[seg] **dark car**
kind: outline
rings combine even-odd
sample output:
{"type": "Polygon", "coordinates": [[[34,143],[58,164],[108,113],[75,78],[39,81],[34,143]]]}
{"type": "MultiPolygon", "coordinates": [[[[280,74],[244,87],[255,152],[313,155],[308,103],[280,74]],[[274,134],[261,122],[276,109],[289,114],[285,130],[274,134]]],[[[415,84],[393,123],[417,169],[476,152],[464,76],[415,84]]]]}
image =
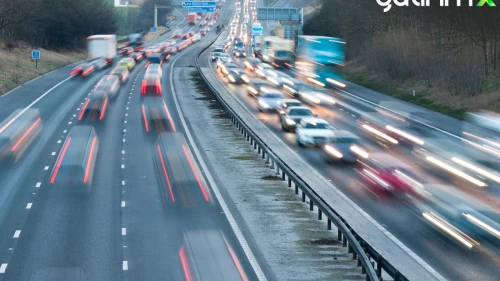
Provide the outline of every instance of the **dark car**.
{"type": "Polygon", "coordinates": [[[126,47],[122,49],[121,49],[119,53],[123,55],[128,55],[134,52],[134,48],[130,47],[126,47]]]}
{"type": "Polygon", "coordinates": [[[165,58],[163,54],[161,53],[154,53],[150,55],[149,55],[147,59],[147,63],[146,66],[149,66],[151,64],[159,64],[161,66],[163,63],[164,58],[165,58]]]}
{"type": "Polygon", "coordinates": [[[245,73],[242,69],[231,69],[229,72],[229,74],[227,76],[230,83],[237,84],[242,84],[249,83],[249,80],[245,73]]]}
{"type": "Polygon", "coordinates": [[[143,53],[141,52],[135,52],[131,54],[130,53],[130,57],[134,59],[137,62],[143,59],[144,57],[143,53]]]}
{"type": "Polygon", "coordinates": [[[245,59],[244,63],[246,70],[251,71],[251,72],[255,71],[258,65],[262,64],[262,63],[259,59],[250,57],[245,59]]]}
{"type": "Polygon", "coordinates": [[[104,117],[108,106],[109,100],[108,95],[106,91],[92,91],[82,107],[78,116],[78,120],[84,120],[82,119],[93,120],[102,120],[104,117]]]}
{"type": "Polygon", "coordinates": [[[301,106],[291,106],[293,107],[289,107],[280,114],[280,122],[283,130],[285,131],[289,131],[294,130],[297,123],[300,123],[301,119],[307,117],[313,117],[314,115],[312,111],[309,108],[301,106]]]}
{"type": "Polygon", "coordinates": [[[361,139],[355,135],[347,131],[335,130],[335,135],[323,148],[324,156],[325,160],[329,163],[341,161],[352,163],[356,162],[358,158],[359,159],[365,159],[369,157],[367,150],[363,147],[361,139]]]}
{"type": "Polygon", "coordinates": [[[96,70],[93,64],[91,63],[84,63],[82,64],[81,64],[76,67],[71,71],[70,76],[79,76],[85,77],[89,75],[96,70]]]}
{"type": "Polygon", "coordinates": [[[99,145],[98,136],[92,126],[75,126],[70,130],[58,156],[50,177],[50,183],[73,189],[72,191],[83,192],[90,192],[99,145]]]}
{"type": "Polygon", "coordinates": [[[229,64],[224,64],[219,66],[220,71],[222,72],[225,77],[227,77],[232,69],[244,71],[242,70],[241,70],[239,66],[233,63],[227,63],[229,64]]]}
{"type": "Polygon", "coordinates": [[[170,114],[162,96],[158,96],[156,97],[146,97],[142,99],[141,104],[141,116],[143,120],[143,126],[146,133],[154,132],[158,133],[163,132],[170,130],[175,130],[175,126],[171,119],[170,114]]]}
{"type": "Polygon", "coordinates": [[[127,67],[121,66],[117,66],[119,67],[115,67],[110,73],[110,75],[114,75],[118,77],[121,82],[121,83],[125,83],[128,79],[129,75],[129,71],[127,67]]]}
{"type": "Polygon", "coordinates": [[[215,62],[220,55],[222,53],[218,52],[212,52],[211,59],[212,62],[215,62]]]}
{"type": "Polygon", "coordinates": [[[286,109],[290,107],[297,106],[302,106],[302,102],[298,100],[294,99],[283,99],[279,101],[277,109],[276,108],[278,116],[285,113],[286,109]]]}
{"type": "Polygon", "coordinates": [[[246,51],[242,48],[235,48],[233,51],[233,55],[236,57],[246,57],[246,51]]]}
{"type": "Polygon", "coordinates": [[[248,83],[249,84],[247,90],[249,95],[252,95],[256,97],[260,94],[262,90],[260,89],[265,88],[272,88],[272,86],[267,82],[269,81],[261,79],[255,78],[248,83]]]}

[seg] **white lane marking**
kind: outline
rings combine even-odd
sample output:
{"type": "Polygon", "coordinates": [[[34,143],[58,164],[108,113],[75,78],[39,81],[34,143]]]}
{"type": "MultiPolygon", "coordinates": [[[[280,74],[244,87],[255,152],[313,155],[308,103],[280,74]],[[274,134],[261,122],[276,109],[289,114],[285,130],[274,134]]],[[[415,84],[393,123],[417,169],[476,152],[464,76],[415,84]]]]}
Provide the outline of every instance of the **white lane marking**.
{"type": "Polygon", "coordinates": [[[352,117],[356,117],[356,115],[352,114],[351,115],[352,117]]]}
{"type": "Polygon", "coordinates": [[[126,201],[121,201],[121,207],[126,207],[126,201]]]}
{"type": "MultiPolygon", "coordinates": [[[[35,186],[37,188],[39,188],[41,186],[41,182],[37,182],[35,186]]],[[[47,168],[49,167],[47,166],[46,166],[47,168]]]]}
{"type": "Polygon", "coordinates": [[[64,130],[63,133],[67,133],[67,130],[64,130]]]}
{"type": "Polygon", "coordinates": [[[125,167],[125,165],[123,163],[121,166],[121,169],[124,169],[125,167]]]}
{"type": "Polygon", "coordinates": [[[76,114],[74,114],[73,117],[76,117],[76,114]]]}
{"type": "Polygon", "coordinates": [[[173,66],[180,56],[179,55],[170,65],[170,85],[176,107],[186,135],[201,166],[203,171],[205,171],[205,175],[217,198],[232,229],[235,234],[257,277],[261,281],[268,281],[262,270],[235,220],[223,198],[208,168],[203,159],[187,125],[181,108],[178,101],[176,91],[173,85],[173,66]]]}
{"type": "Polygon", "coordinates": [[[26,208],[27,209],[31,209],[32,205],[32,203],[27,203],[26,208]]]}
{"type": "Polygon", "coordinates": [[[123,131],[125,134],[126,130],[126,129],[124,129],[123,131]]]}
{"type": "Polygon", "coordinates": [[[16,230],[14,234],[13,238],[19,238],[20,234],[21,234],[21,230],[16,230]]]}
{"type": "Polygon", "coordinates": [[[127,231],[126,228],[122,228],[121,232],[122,234],[122,236],[126,236],[127,231]]]}
{"type": "Polygon", "coordinates": [[[52,152],[51,154],[53,157],[56,153],[57,152],[52,152]]]}
{"type": "Polygon", "coordinates": [[[122,268],[124,271],[128,270],[128,261],[123,261],[122,268]]]}
{"type": "Polygon", "coordinates": [[[48,170],[49,168],[49,166],[45,166],[44,169],[44,170],[48,170]]]}
{"type": "Polygon", "coordinates": [[[129,110],[129,107],[126,107],[126,110],[129,110]]]}
{"type": "Polygon", "coordinates": [[[124,142],[127,140],[123,139],[123,143],[124,142]]]}
{"type": "Polygon", "coordinates": [[[122,154],[125,154],[125,152],[126,151],[122,150],[122,154]]]}
{"type": "Polygon", "coordinates": [[[0,273],[5,273],[6,269],[8,264],[6,263],[2,263],[0,266],[0,273]]]}
{"type": "Polygon", "coordinates": [[[81,110],[79,109],[81,108],[77,108],[77,111],[81,110]]]}
{"type": "Polygon", "coordinates": [[[57,143],[61,143],[63,141],[59,140],[58,139],[57,143]]]}
{"type": "Polygon", "coordinates": [[[125,181],[122,181],[122,186],[126,185],[125,184],[125,181]]]}
{"type": "Polygon", "coordinates": [[[125,120],[124,123],[127,123],[127,120],[125,120]]]}
{"type": "Polygon", "coordinates": [[[0,129],[0,133],[1,133],[16,120],[29,109],[39,101],[51,92],[60,85],[72,78],[72,76],[70,76],[57,84],[51,88],[43,94],[30,104],[21,111],[13,118],[6,124],[1,128],[0,129]]]}
{"type": "Polygon", "coordinates": [[[184,15],[176,9],[174,10],[179,13],[183,18],[181,22],[179,22],[176,26],[177,29],[179,26],[185,19],[184,15]]]}
{"type": "Polygon", "coordinates": [[[72,122],[68,122],[68,124],[72,124],[72,122]]]}
{"type": "Polygon", "coordinates": [[[125,116],[128,116],[128,113],[126,113],[125,116]]]}

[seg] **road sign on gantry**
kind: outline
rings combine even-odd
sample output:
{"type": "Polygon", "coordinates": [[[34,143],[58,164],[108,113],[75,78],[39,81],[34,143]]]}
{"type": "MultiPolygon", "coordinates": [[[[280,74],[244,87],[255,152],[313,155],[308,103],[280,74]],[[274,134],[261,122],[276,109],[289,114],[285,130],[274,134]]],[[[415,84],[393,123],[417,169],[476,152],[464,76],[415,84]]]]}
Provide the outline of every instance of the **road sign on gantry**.
{"type": "Polygon", "coordinates": [[[194,1],[186,1],[182,3],[183,8],[184,7],[216,7],[216,2],[214,1],[198,1],[200,2],[194,1]]]}
{"type": "Polygon", "coordinates": [[[214,7],[188,7],[188,12],[205,12],[214,13],[216,10],[216,8],[214,7]]]}

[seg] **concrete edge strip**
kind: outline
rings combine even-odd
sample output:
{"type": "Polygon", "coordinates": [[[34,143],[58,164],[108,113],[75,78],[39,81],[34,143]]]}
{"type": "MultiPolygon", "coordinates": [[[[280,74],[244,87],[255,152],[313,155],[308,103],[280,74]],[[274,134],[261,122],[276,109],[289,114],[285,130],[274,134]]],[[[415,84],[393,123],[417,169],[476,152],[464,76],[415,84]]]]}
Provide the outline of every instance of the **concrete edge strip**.
{"type": "MultiPolygon", "coordinates": [[[[271,135],[293,155],[304,165],[306,166],[317,176],[326,184],[355,209],[366,218],[385,235],[390,239],[397,245],[430,273],[439,280],[443,281],[447,279],[442,276],[433,268],[412,251],[387,230],[377,222],[367,213],[363,210],[330,182],[314,169],[301,157],[296,153],[277,136],[266,126],[263,126],[264,130],[266,130],[271,135]]],[[[242,108],[255,119],[259,120],[240,100],[233,95],[227,95],[231,98],[237,102],[242,108]]],[[[227,92],[227,88],[218,78],[218,81],[227,92]]],[[[212,70],[209,66],[208,68],[213,72],[213,68],[212,70]]]]}
{"type": "Polygon", "coordinates": [[[173,83],[173,66],[179,57],[174,60],[170,66],[171,69],[170,74],[170,86],[176,107],[179,113],[180,119],[186,133],[186,135],[202,168],[206,177],[216,196],[222,208],[227,219],[231,226],[255,273],[260,281],[267,281],[267,279],[263,272],[246,240],[243,235],[237,223],[224,200],[224,199],[207,166],[200,153],[198,148],[186,123],[182,110],[178,101],[176,92],[173,83]]]}

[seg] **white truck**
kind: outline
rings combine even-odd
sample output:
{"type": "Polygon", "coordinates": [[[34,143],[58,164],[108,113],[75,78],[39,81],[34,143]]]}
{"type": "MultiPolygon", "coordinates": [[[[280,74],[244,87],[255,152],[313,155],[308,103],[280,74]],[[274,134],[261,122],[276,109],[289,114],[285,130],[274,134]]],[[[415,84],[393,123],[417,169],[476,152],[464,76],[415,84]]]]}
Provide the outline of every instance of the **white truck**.
{"type": "Polygon", "coordinates": [[[111,66],[113,63],[113,61],[117,54],[117,40],[116,35],[95,35],[87,37],[87,43],[88,55],[89,59],[101,59],[105,60],[107,66],[111,66]]]}
{"type": "Polygon", "coordinates": [[[293,40],[283,39],[276,36],[265,36],[263,42],[263,54],[264,58],[268,59],[274,67],[292,67],[295,60],[295,43],[293,40]]]}

